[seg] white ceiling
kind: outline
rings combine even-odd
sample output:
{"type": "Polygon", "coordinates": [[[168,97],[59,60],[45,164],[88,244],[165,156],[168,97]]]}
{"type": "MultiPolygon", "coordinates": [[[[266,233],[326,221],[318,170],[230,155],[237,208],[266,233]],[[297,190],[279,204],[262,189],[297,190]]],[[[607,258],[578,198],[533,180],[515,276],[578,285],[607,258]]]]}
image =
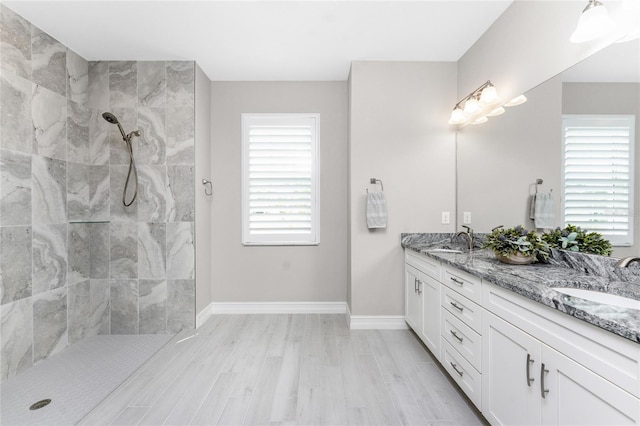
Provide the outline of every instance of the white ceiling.
{"type": "Polygon", "coordinates": [[[636,82],[640,83],[640,38],[623,43],[615,43],[589,57],[583,61],[565,71],[562,76],[563,81],[568,82],[636,82]]]}
{"type": "Polygon", "coordinates": [[[5,5],[89,60],[195,60],[213,81],[283,81],[346,80],[351,61],[373,60],[396,61],[457,61],[510,4],[512,0],[383,1],[234,1],[3,1],[5,5]]]}

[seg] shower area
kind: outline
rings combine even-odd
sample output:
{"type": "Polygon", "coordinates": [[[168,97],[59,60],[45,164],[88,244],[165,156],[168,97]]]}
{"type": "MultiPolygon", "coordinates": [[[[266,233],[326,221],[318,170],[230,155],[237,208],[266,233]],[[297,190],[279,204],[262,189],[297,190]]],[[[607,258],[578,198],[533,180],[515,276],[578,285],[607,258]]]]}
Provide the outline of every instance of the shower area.
{"type": "MultiPolygon", "coordinates": [[[[71,367],[86,378],[101,372],[82,372],[83,358],[113,352],[122,358],[112,367],[126,372],[126,360],[142,363],[181,330],[196,328],[196,274],[195,227],[197,198],[206,196],[196,186],[196,115],[195,108],[196,80],[201,72],[193,61],[88,61],[8,8],[0,4],[0,371],[2,382],[2,408],[4,421],[6,406],[30,371],[71,353],[71,367]]],[[[57,396],[50,395],[52,408],[57,396]]]]}

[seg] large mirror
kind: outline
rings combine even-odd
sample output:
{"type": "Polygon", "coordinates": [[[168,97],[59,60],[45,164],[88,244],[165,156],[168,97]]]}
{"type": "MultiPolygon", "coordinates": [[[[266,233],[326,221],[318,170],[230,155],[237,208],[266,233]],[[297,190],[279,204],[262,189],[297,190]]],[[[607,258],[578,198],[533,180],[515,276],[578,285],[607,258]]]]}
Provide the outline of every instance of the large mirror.
{"type": "MultiPolygon", "coordinates": [[[[458,178],[457,201],[457,224],[465,224],[465,212],[471,219],[471,225],[477,232],[487,232],[497,225],[513,226],[521,223],[530,229],[534,228],[534,221],[530,219],[531,196],[537,190],[544,194],[551,193],[553,200],[553,226],[561,226],[563,221],[562,210],[562,116],[569,114],[598,114],[635,115],[635,212],[640,210],[640,39],[628,42],[613,44],[580,63],[526,93],[528,101],[524,104],[506,109],[505,113],[482,124],[459,129],[457,137],[457,172],[458,178]],[[539,178],[543,184],[535,185],[539,178]]],[[[640,255],[640,214],[634,213],[634,245],[626,247],[614,247],[614,256],[640,255]]]]}

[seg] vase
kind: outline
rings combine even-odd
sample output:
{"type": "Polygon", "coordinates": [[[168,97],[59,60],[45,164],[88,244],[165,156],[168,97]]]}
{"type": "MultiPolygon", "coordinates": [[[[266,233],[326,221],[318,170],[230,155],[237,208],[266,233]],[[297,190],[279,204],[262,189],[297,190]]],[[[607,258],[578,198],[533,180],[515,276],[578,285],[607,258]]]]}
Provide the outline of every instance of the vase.
{"type": "Polygon", "coordinates": [[[524,265],[533,263],[535,260],[532,255],[525,255],[519,252],[513,253],[506,256],[495,252],[496,258],[500,261],[507,264],[518,265],[524,265]]]}

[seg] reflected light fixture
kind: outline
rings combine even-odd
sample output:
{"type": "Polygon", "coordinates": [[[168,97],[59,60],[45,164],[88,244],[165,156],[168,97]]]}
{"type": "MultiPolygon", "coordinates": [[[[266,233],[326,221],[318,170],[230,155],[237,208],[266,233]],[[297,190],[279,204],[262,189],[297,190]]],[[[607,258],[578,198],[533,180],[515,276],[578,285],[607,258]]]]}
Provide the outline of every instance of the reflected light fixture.
{"type": "Polygon", "coordinates": [[[488,120],[487,116],[480,116],[480,117],[472,122],[471,123],[472,125],[481,124],[487,122],[488,120]]]}
{"type": "Polygon", "coordinates": [[[500,107],[496,108],[488,113],[487,116],[490,117],[498,116],[504,113],[505,111],[505,110],[502,106],[498,106],[500,107]]]}
{"type": "Polygon", "coordinates": [[[571,43],[581,43],[590,41],[610,33],[614,28],[614,23],[609,17],[607,10],[603,4],[597,0],[589,0],[579,19],[577,26],[570,38],[571,43]]]}
{"type": "Polygon", "coordinates": [[[520,105],[526,102],[527,100],[526,96],[522,94],[512,99],[508,102],[503,105],[504,106],[508,107],[520,105]]]}
{"type": "Polygon", "coordinates": [[[485,110],[492,110],[496,109],[497,105],[500,101],[496,89],[489,80],[461,100],[455,105],[448,122],[450,124],[466,124],[477,121],[480,116],[484,117],[486,115],[485,110]]]}

